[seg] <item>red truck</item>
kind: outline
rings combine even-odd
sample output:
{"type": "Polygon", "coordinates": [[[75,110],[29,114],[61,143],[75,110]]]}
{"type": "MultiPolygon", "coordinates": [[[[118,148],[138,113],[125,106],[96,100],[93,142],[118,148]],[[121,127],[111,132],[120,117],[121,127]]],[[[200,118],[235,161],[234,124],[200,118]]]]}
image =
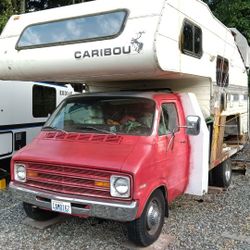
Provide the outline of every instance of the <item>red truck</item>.
{"type": "Polygon", "coordinates": [[[102,218],[129,222],[128,226],[129,238],[140,245],[148,245],[155,241],[161,232],[164,221],[164,217],[168,215],[168,204],[179,195],[183,194],[189,182],[190,160],[190,143],[188,134],[198,135],[200,130],[200,118],[196,116],[185,116],[181,100],[177,94],[160,92],[122,92],[116,93],[83,94],[70,97],[63,101],[44,126],[39,136],[29,145],[19,151],[12,159],[12,180],[10,187],[13,193],[24,202],[24,209],[28,216],[36,220],[45,220],[56,216],[56,212],[61,212],[79,216],[92,216],[102,218]]]}

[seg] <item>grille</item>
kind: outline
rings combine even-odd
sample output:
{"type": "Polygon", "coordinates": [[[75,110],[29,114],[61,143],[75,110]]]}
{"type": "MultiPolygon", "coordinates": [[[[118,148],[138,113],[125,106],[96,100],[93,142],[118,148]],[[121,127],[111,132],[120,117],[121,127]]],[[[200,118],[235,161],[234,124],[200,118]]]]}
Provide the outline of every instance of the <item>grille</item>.
{"type": "Polygon", "coordinates": [[[110,187],[99,187],[94,184],[97,182],[109,182],[112,173],[104,171],[82,168],[71,166],[63,166],[49,165],[29,163],[27,165],[27,180],[26,185],[49,191],[52,191],[65,194],[77,195],[90,197],[109,198],[115,199],[110,195],[110,187]]]}

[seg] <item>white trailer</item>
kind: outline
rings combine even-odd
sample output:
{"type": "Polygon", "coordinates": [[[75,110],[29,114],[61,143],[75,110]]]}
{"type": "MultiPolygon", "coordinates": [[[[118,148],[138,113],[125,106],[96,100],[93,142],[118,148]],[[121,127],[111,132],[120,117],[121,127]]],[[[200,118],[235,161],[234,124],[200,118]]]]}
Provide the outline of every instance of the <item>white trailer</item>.
{"type": "Polygon", "coordinates": [[[60,85],[35,82],[5,81],[0,81],[0,168],[8,169],[10,159],[15,152],[30,142],[39,132],[44,123],[60,102],[66,97],[74,92],[73,88],[69,85],[61,86],[60,85]]]}

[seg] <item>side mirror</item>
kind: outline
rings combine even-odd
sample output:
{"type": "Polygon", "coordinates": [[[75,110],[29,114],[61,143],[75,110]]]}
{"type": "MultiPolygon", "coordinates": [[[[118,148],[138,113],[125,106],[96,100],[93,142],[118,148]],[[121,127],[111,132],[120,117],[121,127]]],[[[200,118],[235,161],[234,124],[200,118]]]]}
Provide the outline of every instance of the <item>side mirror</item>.
{"type": "Polygon", "coordinates": [[[193,116],[191,115],[186,117],[186,133],[189,135],[198,135],[200,132],[200,120],[201,120],[199,116],[193,116]]]}

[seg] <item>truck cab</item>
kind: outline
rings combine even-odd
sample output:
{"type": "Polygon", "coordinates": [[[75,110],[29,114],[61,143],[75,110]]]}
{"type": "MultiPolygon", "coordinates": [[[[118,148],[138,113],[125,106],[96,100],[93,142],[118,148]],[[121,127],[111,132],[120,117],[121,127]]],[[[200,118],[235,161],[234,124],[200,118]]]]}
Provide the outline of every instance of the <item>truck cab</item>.
{"type": "Polygon", "coordinates": [[[38,220],[54,216],[56,211],[81,216],[93,216],[102,218],[129,222],[129,238],[143,245],[151,244],[159,236],[164,220],[164,216],[168,214],[168,203],[179,195],[184,193],[189,181],[189,163],[190,151],[189,140],[185,127],[186,121],[180,98],[177,94],[160,92],[122,92],[109,94],[102,93],[77,95],[66,98],[59,106],[44,126],[39,136],[29,145],[22,149],[12,158],[12,180],[10,187],[19,198],[24,201],[24,207],[28,216],[38,220]],[[143,224],[143,229],[139,229],[139,224],[143,224]]]}

